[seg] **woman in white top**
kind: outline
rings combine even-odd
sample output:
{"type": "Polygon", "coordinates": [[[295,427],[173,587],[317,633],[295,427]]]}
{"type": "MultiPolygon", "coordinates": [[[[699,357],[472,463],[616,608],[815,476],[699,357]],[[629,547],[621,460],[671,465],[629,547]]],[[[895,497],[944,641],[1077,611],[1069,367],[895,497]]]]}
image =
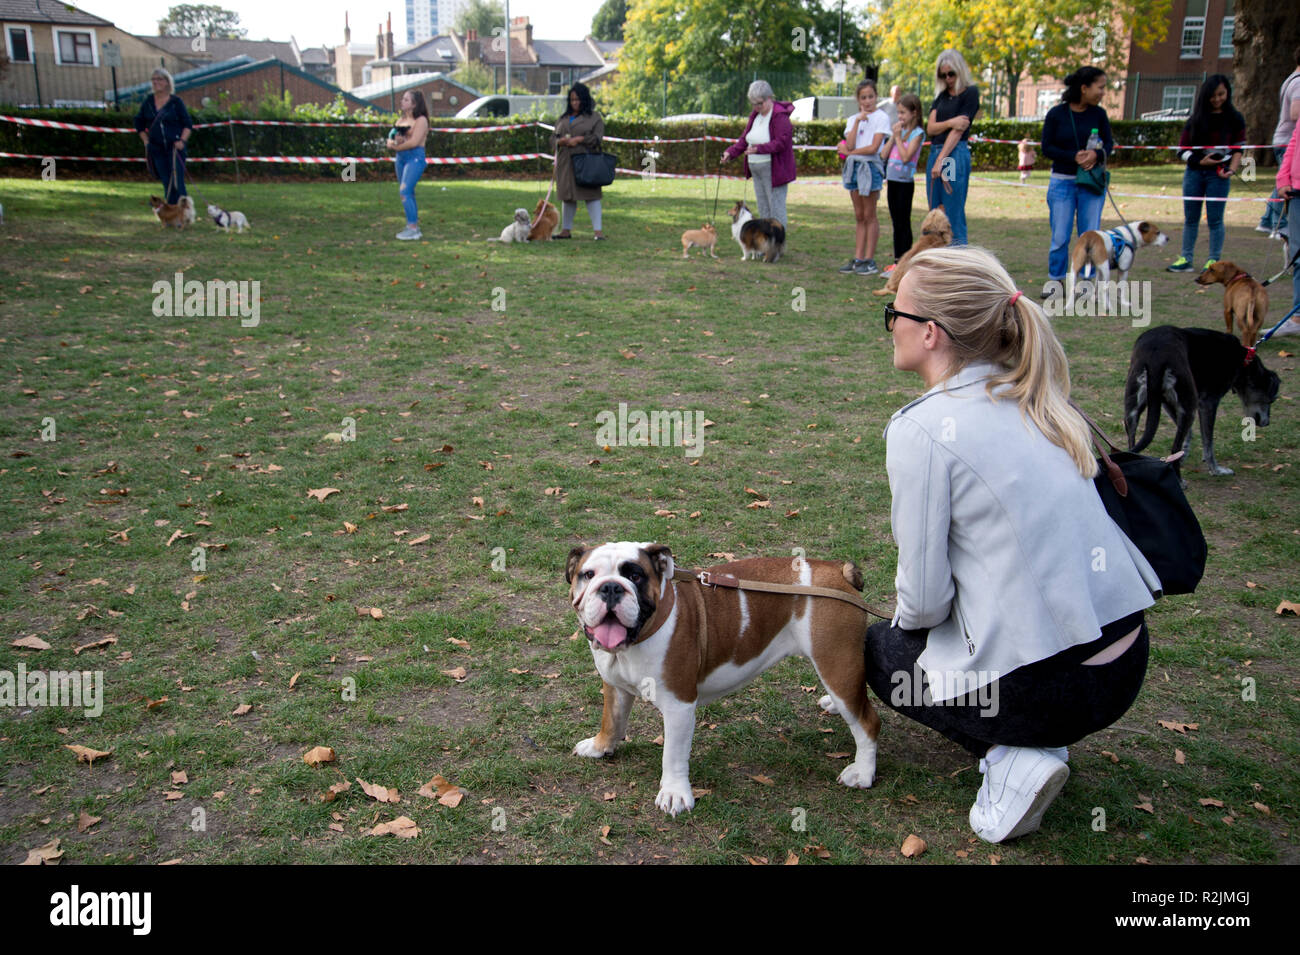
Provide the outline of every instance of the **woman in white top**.
{"type": "Polygon", "coordinates": [[[1092,480],[1096,467],[1085,422],[1069,403],[1069,373],[1063,351],[1039,305],[1024,297],[992,253],[973,246],[926,251],[914,259],[886,316],[896,369],[918,373],[929,391],[893,415],[886,432],[892,527],[899,550],[895,620],[870,627],[866,652],[869,684],[887,705],[949,736],[979,758],[984,780],[969,816],[973,830],[987,841],[996,842],[1033,832],[1068,776],[1066,746],[1116,721],[1134,701],[1145,676],[1148,640],[1142,612],[1161,588],[1152,568],[1106,513],[1092,480]]]}
{"type": "Polygon", "coordinates": [[[791,117],[793,104],[776,100],[773,89],[766,81],[756,80],[748,88],[748,98],[753,108],[746,127],[740,138],[724,152],[721,160],[724,164],[743,154],[745,175],[753,178],[758,217],[777,219],[787,229],[786,197],[787,187],[796,177],[791,117]]]}

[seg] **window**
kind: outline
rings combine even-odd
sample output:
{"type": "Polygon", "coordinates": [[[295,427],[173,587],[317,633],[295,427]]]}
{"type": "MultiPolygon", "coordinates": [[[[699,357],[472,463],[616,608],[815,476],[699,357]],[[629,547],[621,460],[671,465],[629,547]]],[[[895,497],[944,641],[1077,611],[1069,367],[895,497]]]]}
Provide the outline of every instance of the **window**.
{"type": "Polygon", "coordinates": [[[23,26],[8,26],[6,32],[8,55],[11,62],[33,62],[31,33],[30,28],[23,26]]]}
{"type": "Polygon", "coordinates": [[[1063,89],[1039,89],[1037,95],[1037,115],[1044,115],[1061,101],[1061,96],[1063,89]]]}
{"type": "Polygon", "coordinates": [[[563,76],[563,70],[549,69],[548,94],[553,95],[562,94],[564,83],[563,76]]]}
{"type": "Polygon", "coordinates": [[[77,65],[98,66],[94,33],[90,32],[54,29],[57,62],[61,65],[77,65]]]}
{"type": "Polygon", "coordinates": [[[1161,109],[1176,112],[1185,112],[1189,114],[1193,104],[1196,90],[1196,86],[1164,86],[1162,94],[1161,109]]]}
{"type": "Polygon", "coordinates": [[[1226,16],[1223,18],[1219,53],[1219,57],[1222,58],[1232,59],[1234,55],[1234,45],[1233,40],[1235,24],[1235,16],[1226,16]]]}
{"type": "Polygon", "coordinates": [[[1184,17],[1181,38],[1181,58],[1200,58],[1202,55],[1207,7],[1207,0],[1188,0],[1186,17],[1184,17]]]}

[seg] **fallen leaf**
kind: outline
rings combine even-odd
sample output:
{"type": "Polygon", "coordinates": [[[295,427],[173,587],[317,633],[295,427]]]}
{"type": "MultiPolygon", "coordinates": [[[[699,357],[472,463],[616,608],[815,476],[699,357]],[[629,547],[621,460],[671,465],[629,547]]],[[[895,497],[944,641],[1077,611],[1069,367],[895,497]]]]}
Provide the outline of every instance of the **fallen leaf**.
{"type": "Polygon", "coordinates": [[[599,841],[608,846],[612,846],[612,842],[607,838],[611,830],[609,825],[601,826],[599,841]]]}
{"type": "Polygon", "coordinates": [[[37,650],[43,650],[50,649],[50,644],[35,636],[22,637],[11,642],[12,646],[37,650]]]}
{"type": "Polygon", "coordinates": [[[92,816],[81,810],[78,821],[77,827],[78,833],[83,833],[102,820],[102,817],[96,817],[92,816]]]}
{"type": "Polygon", "coordinates": [[[1295,615],[1300,615],[1300,603],[1295,603],[1283,600],[1279,604],[1275,611],[1275,615],[1284,615],[1288,614],[1295,615]]]}
{"type": "Polygon", "coordinates": [[[232,715],[237,716],[245,715],[252,710],[252,706],[249,704],[241,704],[233,711],[232,715]]]}
{"type": "Polygon", "coordinates": [[[453,669],[440,671],[442,673],[452,678],[458,683],[463,682],[467,679],[467,672],[464,667],[458,667],[453,669]]]}
{"type": "Polygon", "coordinates": [[[1180,749],[1175,749],[1175,762],[1179,765],[1184,765],[1186,761],[1185,753],[1180,749]]]}
{"type": "Polygon", "coordinates": [[[59,848],[60,840],[56,839],[40,847],[30,850],[26,859],[21,865],[55,865],[63,854],[59,848]]]}
{"type": "Polygon", "coordinates": [[[1101,751],[1101,755],[1109,757],[1112,763],[1119,763],[1119,757],[1112,752],[1108,751],[1101,751]]]}
{"type": "Polygon", "coordinates": [[[164,801],[175,801],[184,798],[183,792],[177,791],[168,791],[164,793],[164,801]]]}
{"type": "Polygon", "coordinates": [[[1196,730],[1200,727],[1198,723],[1183,723],[1175,721],[1158,720],[1159,725],[1165,728],[1185,735],[1187,730],[1196,730]]]}
{"type": "Polygon", "coordinates": [[[796,855],[792,850],[787,852],[788,854],[784,865],[798,865],[800,860],[798,855],[796,855]]]}
{"type": "Polygon", "coordinates": [[[93,766],[93,760],[98,759],[105,758],[111,755],[114,750],[104,751],[99,751],[79,745],[69,744],[64,747],[70,750],[76,754],[78,762],[85,762],[93,766]]]}
{"type": "Polygon", "coordinates": [[[770,778],[764,775],[758,774],[760,775],[750,775],[749,778],[760,784],[768,786],[774,786],[774,781],[770,778]]]}
{"type": "Polygon", "coordinates": [[[391,835],[401,838],[417,838],[421,831],[414,821],[405,816],[400,816],[391,822],[378,825],[369,831],[369,835],[376,836],[391,835]]]}
{"type": "Polygon", "coordinates": [[[299,679],[301,674],[300,672],[296,672],[292,677],[287,688],[291,690],[294,689],[299,679]]]}
{"type": "Polygon", "coordinates": [[[369,616],[374,619],[383,619],[384,615],[381,609],[377,608],[360,607],[356,608],[358,616],[369,616]]]}
{"type": "Polygon", "coordinates": [[[1149,801],[1136,804],[1133,808],[1146,812],[1150,814],[1154,814],[1153,804],[1149,801]]]}
{"type": "Polygon", "coordinates": [[[418,794],[429,798],[436,799],[440,804],[453,808],[459,805],[465,796],[465,792],[458,786],[451,783],[442,776],[438,774],[418,790],[418,794]]]}
{"type": "Polygon", "coordinates": [[[911,858],[919,856],[928,849],[927,842],[914,834],[910,834],[903,843],[900,851],[906,857],[911,858]]]}
{"type": "Polygon", "coordinates": [[[307,496],[323,502],[329,495],[336,493],[340,493],[340,489],[334,488],[322,488],[318,489],[312,489],[307,492],[307,496]]]}
{"type": "Polygon", "coordinates": [[[419,536],[407,542],[409,546],[415,546],[427,542],[432,536],[427,533],[419,536]]]}
{"type": "Polygon", "coordinates": [[[353,534],[358,530],[357,525],[352,524],[346,521],[344,523],[344,528],[347,534],[353,534]]]}
{"type": "Polygon", "coordinates": [[[1251,804],[1256,810],[1266,815],[1271,815],[1271,811],[1268,806],[1259,802],[1255,802],[1251,804]]]}
{"type": "Polygon", "coordinates": [[[74,655],[78,655],[84,650],[107,645],[116,644],[118,641],[115,636],[109,636],[98,640],[87,643],[74,648],[74,655]]]}
{"type": "Polygon", "coordinates": [[[188,777],[186,771],[171,771],[171,780],[174,786],[188,784],[188,777]]]}
{"type": "Polygon", "coordinates": [[[400,797],[397,789],[389,789],[381,785],[367,783],[359,778],[356,781],[365,793],[380,802],[387,803],[396,803],[400,802],[400,797]]]}
{"type": "Polygon", "coordinates": [[[466,640],[455,638],[447,638],[447,642],[466,649],[470,649],[470,644],[466,640]]]}
{"type": "Polygon", "coordinates": [[[1198,801],[1201,806],[1212,806],[1218,808],[1224,808],[1224,803],[1220,800],[1212,798],[1200,798],[1198,801]]]}
{"type": "Polygon", "coordinates": [[[336,758],[335,752],[332,748],[323,746],[316,746],[305,754],[303,758],[305,763],[309,765],[317,765],[327,762],[334,762],[336,758]]]}

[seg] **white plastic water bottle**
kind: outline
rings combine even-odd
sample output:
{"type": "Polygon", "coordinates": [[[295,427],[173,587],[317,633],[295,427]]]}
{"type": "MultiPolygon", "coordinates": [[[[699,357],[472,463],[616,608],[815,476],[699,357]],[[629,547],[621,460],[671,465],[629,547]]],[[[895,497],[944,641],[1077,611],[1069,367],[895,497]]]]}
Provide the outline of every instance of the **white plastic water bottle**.
{"type": "Polygon", "coordinates": [[[1085,149],[1090,150],[1103,151],[1104,145],[1099,135],[1098,129],[1094,128],[1091,131],[1085,149]]]}

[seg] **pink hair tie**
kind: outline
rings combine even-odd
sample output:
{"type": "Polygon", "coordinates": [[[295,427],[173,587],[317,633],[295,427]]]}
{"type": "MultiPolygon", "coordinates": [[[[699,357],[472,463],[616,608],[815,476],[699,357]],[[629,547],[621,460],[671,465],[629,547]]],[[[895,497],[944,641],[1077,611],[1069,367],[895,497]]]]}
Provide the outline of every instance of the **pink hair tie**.
{"type": "Polygon", "coordinates": [[[1011,297],[1009,304],[1014,305],[1018,298],[1024,295],[1022,291],[1017,290],[1011,297]]]}

